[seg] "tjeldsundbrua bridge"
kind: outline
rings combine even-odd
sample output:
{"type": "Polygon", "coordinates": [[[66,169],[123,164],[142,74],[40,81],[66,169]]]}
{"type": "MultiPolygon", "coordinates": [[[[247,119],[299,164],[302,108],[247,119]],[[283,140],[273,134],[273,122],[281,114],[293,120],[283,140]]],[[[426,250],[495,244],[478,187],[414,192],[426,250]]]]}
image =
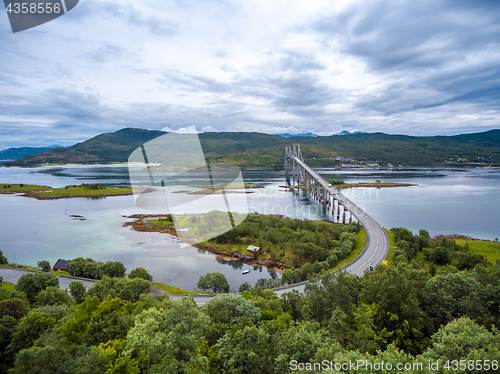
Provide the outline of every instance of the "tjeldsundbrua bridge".
{"type": "Polygon", "coordinates": [[[347,206],[346,199],[341,193],[339,196],[339,191],[326,181],[314,171],[304,162],[299,144],[296,144],[291,147],[286,147],[284,162],[287,182],[293,187],[295,186],[306,191],[309,198],[317,201],[326,207],[328,211],[332,214],[335,222],[348,224],[354,221],[360,221],[357,217],[364,212],[351,202],[350,209],[347,206]]]}
{"type": "Polygon", "coordinates": [[[388,255],[390,243],[388,236],[384,229],[371,217],[366,212],[351,201],[339,190],[326,181],[304,162],[299,144],[296,144],[291,147],[286,147],[284,162],[287,179],[292,186],[297,186],[306,191],[309,197],[326,207],[333,216],[335,221],[341,223],[349,223],[355,221],[359,222],[365,229],[367,238],[365,247],[359,256],[352,262],[343,267],[342,269],[358,275],[363,275],[364,271],[370,267],[382,262],[388,255]]]}
{"type": "MultiPolygon", "coordinates": [[[[291,147],[286,147],[284,162],[287,180],[293,186],[297,186],[306,191],[311,198],[326,207],[336,217],[336,221],[342,223],[358,222],[364,227],[366,234],[366,245],[355,260],[344,266],[340,269],[361,276],[370,267],[382,262],[388,255],[390,243],[386,232],[376,221],[329,183],[320,176],[304,162],[299,143],[291,147]]],[[[295,290],[303,294],[309,281],[273,289],[278,295],[295,290]]],[[[192,295],[197,305],[203,305],[216,295],[192,295]]],[[[179,299],[185,295],[169,295],[174,299],[179,299]]]]}
{"type": "MultiPolygon", "coordinates": [[[[284,162],[287,181],[292,185],[306,191],[311,198],[329,209],[339,223],[349,223],[355,221],[359,222],[364,228],[366,233],[366,245],[356,259],[340,269],[360,276],[370,267],[382,262],[388,255],[390,243],[388,236],[384,229],[370,216],[319,175],[304,162],[299,143],[291,147],[286,147],[284,162]]],[[[295,290],[303,294],[309,281],[273,289],[278,295],[295,290]]],[[[215,295],[193,295],[197,304],[202,305],[211,299],[215,295]]],[[[174,299],[183,297],[180,295],[170,295],[174,299]]]]}

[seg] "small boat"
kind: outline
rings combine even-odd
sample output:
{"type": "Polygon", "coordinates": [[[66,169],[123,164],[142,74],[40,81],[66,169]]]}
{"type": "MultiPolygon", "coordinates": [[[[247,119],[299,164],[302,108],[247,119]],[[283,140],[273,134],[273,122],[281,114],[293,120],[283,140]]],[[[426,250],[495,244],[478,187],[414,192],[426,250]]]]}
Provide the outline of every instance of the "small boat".
{"type": "Polygon", "coordinates": [[[251,271],[247,269],[248,270],[244,270],[242,273],[243,275],[246,274],[247,274],[251,271]]]}

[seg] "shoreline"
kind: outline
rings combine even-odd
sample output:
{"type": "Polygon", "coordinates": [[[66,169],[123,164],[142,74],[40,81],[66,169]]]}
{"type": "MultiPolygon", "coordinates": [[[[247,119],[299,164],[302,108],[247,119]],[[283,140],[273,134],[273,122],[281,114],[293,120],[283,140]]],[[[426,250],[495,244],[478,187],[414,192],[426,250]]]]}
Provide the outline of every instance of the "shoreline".
{"type": "MultiPolygon", "coordinates": [[[[350,170],[354,169],[365,170],[377,170],[422,169],[492,169],[499,170],[500,166],[482,165],[447,165],[411,166],[380,166],[376,168],[364,167],[359,167],[343,168],[339,166],[314,166],[313,169],[327,169],[344,170],[342,169],[350,170]]],[[[72,163],[38,164],[28,166],[20,165],[8,165],[7,162],[14,162],[17,160],[4,160],[0,162],[0,167],[11,168],[32,168],[55,167],[78,166],[113,166],[118,167],[139,166],[141,165],[129,165],[128,162],[104,163],[72,163]]],[[[271,170],[280,171],[284,171],[284,168],[278,168],[271,166],[266,167],[260,166],[247,166],[249,167],[235,165],[243,171],[263,170],[267,171],[271,170]]],[[[178,169],[177,171],[186,171],[188,170],[178,169]]]]}
{"type": "Polygon", "coordinates": [[[484,239],[476,238],[466,235],[460,234],[440,234],[434,236],[430,238],[430,241],[439,241],[443,239],[443,238],[447,239],[456,240],[479,241],[484,242],[492,242],[494,243],[498,241],[488,239],[484,239]]]}
{"type": "MultiPolygon", "coordinates": [[[[227,260],[238,260],[257,267],[265,267],[271,270],[276,271],[281,273],[287,269],[284,265],[274,262],[257,259],[250,256],[244,256],[234,252],[226,252],[207,244],[198,243],[190,244],[190,245],[196,248],[200,251],[212,253],[215,257],[227,260]]],[[[147,223],[149,219],[167,218],[167,215],[163,214],[135,214],[128,216],[122,216],[125,218],[134,219],[134,221],[122,223],[122,227],[129,227],[133,230],[140,232],[153,232],[166,233],[174,237],[178,238],[177,232],[173,226],[163,227],[154,226],[147,223]]]]}
{"type": "MultiPolygon", "coordinates": [[[[355,183],[349,184],[347,183],[342,185],[335,185],[331,186],[338,190],[342,190],[352,188],[385,188],[408,187],[414,187],[419,186],[418,184],[406,183],[383,183],[379,184],[375,183],[355,183]]],[[[288,190],[301,189],[303,190],[308,188],[302,185],[297,186],[280,186],[278,187],[286,189],[288,190]]]]}

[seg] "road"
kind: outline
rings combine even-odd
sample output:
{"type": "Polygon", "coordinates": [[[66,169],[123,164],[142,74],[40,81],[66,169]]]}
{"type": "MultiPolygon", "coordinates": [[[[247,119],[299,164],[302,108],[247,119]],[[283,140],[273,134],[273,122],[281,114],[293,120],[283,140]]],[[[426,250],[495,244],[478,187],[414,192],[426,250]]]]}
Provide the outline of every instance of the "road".
{"type": "Polygon", "coordinates": [[[361,255],[353,262],[344,267],[344,269],[359,276],[363,275],[364,271],[371,265],[375,265],[383,261],[386,257],[389,251],[390,243],[386,232],[376,221],[339,191],[338,189],[332,186],[300,159],[294,158],[296,162],[306,170],[321,186],[327,190],[346,207],[349,212],[353,213],[360,224],[365,228],[367,239],[367,244],[361,255]]]}
{"type": "MultiPolygon", "coordinates": [[[[0,276],[2,276],[5,282],[16,284],[19,279],[20,279],[22,275],[36,272],[27,270],[19,269],[13,269],[0,267],[0,276]]],[[[69,283],[75,279],[63,277],[58,277],[59,283],[61,289],[69,289],[69,283]]],[[[88,288],[93,286],[94,282],[90,281],[81,280],[85,287],[88,288]]]]}

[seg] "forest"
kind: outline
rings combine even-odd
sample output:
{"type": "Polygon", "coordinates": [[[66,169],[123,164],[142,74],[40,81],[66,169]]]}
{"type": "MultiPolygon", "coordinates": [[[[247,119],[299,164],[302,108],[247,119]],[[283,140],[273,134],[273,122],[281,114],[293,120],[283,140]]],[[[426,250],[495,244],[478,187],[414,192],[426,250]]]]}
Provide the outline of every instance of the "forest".
{"type": "MultiPolygon", "coordinates": [[[[389,265],[378,265],[373,273],[368,271],[361,277],[340,272],[323,272],[308,285],[306,295],[288,291],[280,297],[258,285],[239,294],[219,294],[200,307],[189,296],[174,301],[165,294],[152,294],[148,275],[131,279],[104,276],[87,292],[79,280],[71,283],[70,294],[58,288],[58,278],[50,274],[25,275],[14,288],[0,287],[0,349],[2,373],[289,373],[299,363],[313,365],[317,363],[339,363],[361,360],[365,363],[390,365],[405,364],[407,368],[398,372],[431,372],[449,373],[468,372],[455,367],[454,361],[488,363],[479,372],[497,373],[500,344],[500,263],[490,263],[449,239],[432,241],[424,229],[416,236],[406,229],[394,228],[393,232],[397,247],[391,255],[389,265]],[[439,361],[439,370],[428,371],[428,363],[439,361]]],[[[374,370],[360,368],[337,371],[333,365],[325,373],[349,372],[368,373],[374,370]]]]}

